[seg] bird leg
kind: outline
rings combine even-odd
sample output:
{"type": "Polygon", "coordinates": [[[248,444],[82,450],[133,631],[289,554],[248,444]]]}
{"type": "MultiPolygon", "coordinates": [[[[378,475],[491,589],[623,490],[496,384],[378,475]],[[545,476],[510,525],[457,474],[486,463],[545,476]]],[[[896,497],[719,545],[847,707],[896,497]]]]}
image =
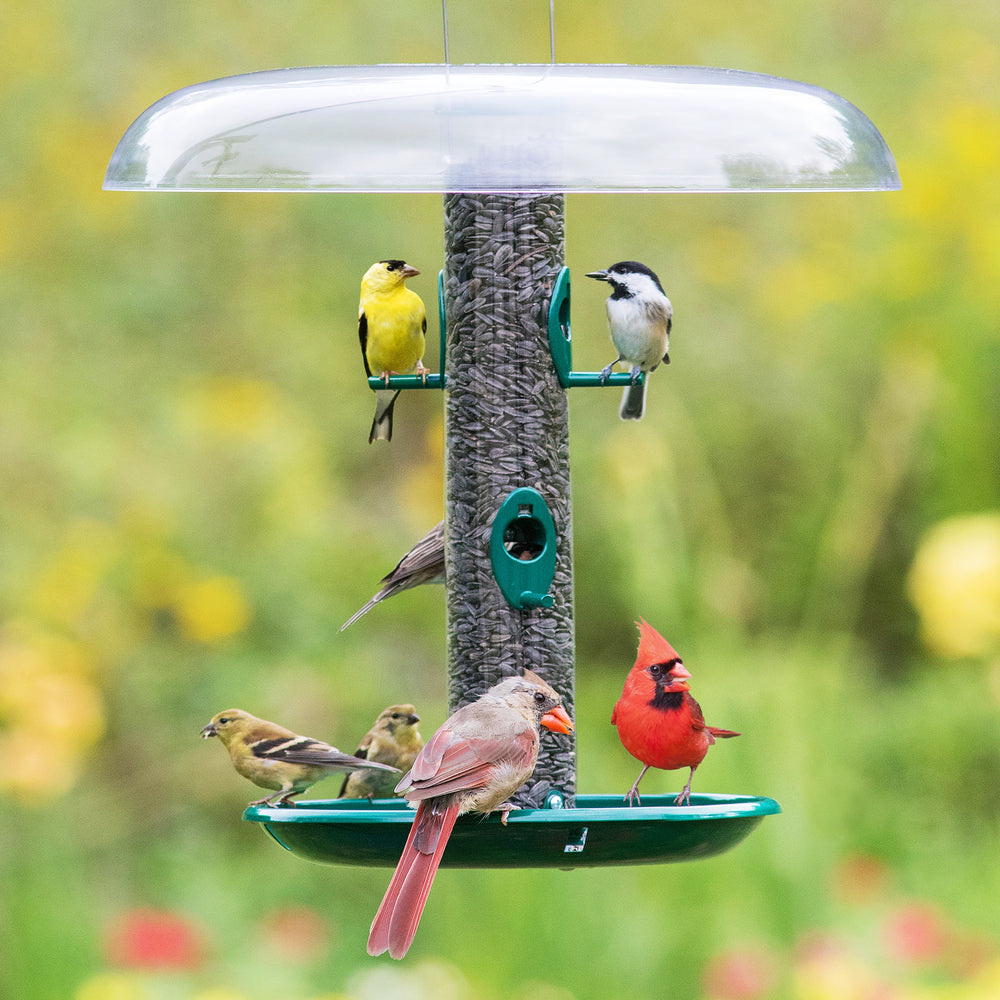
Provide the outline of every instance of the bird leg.
{"type": "Polygon", "coordinates": [[[415,373],[421,376],[423,385],[426,385],[427,376],[431,371],[423,365],[422,359],[417,362],[415,369],[415,373]]]}
{"type": "Polygon", "coordinates": [[[619,363],[622,359],[620,355],[614,361],[602,368],[599,375],[599,379],[602,385],[606,382],[610,375],[615,364],[619,363]]]}
{"type": "Polygon", "coordinates": [[[495,811],[499,811],[501,814],[500,820],[502,825],[506,826],[508,815],[513,811],[519,808],[513,802],[507,801],[496,807],[495,811]]]}
{"type": "Polygon", "coordinates": [[[631,379],[630,384],[634,386],[641,372],[641,367],[638,365],[634,365],[631,369],[631,379]]]}
{"type": "Polygon", "coordinates": [[[674,803],[676,805],[690,805],[690,794],[691,784],[695,768],[692,767],[686,784],[679,795],[675,798],[674,803]]]}
{"type": "Polygon", "coordinates": [[[247,806],[272,805],[273,800],[283,793],[285,789],[280,789],[276,792],[272,793],[272,794],[261,799],[250,802],[247,806]]]}
{"type": "Polygon", "coordinates": [[[272,803],[276,806],[280,806],[285,805],[293,807],[298,803],[291,801],[291,796],[301,794],[306,789],[296,790],[290,790],[283,788],[260,800],[255,801],[248,804],[249,806],[264,805],[271,805],[273,800],[277,798],[278,802],[272,803]]]}
{"type": "Polygon", "coordinates": [[[638,786],[642,778],[648,769],[650,765],[645,765],[628,793],[624,797],[624,801],[630,805],[628,806],[637,805],[641,806],[641,802],[638,790],[638,786]]]}

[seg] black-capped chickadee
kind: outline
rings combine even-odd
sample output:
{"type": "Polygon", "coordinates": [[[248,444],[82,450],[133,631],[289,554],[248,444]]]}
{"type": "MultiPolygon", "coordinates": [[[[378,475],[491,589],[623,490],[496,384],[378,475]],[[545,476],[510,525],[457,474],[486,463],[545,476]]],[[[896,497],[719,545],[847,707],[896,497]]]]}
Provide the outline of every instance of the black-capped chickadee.
{"type": "Polygon", "coordinates": [[[646,384],[650,373],[662,363],[669,364],[669,335],[672,323],[672,307],[657,276],[650,268],[636,261],[621,261],[606,269],[587,273],[587,277],[608,282],[613,288],[606,305],[611,340],[619,356],[601,371],[601,380],[606,381],[615,363],[624,362],[631,366],[632,384],[625,389],[619,413],[622,420],[641,420],[645,411],[646,384]],[[635,384],[640,371],[648,374],[641,384],[635,384]]]}

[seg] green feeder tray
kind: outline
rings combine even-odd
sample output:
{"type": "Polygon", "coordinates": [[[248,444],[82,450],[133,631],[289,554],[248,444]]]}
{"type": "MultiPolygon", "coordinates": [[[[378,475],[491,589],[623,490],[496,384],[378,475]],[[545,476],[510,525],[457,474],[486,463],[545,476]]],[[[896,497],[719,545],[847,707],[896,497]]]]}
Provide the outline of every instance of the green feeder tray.
{"type": "MultiPolygon", "coordinates": [[[[440,866],[455,868],[573,868],[681,862],[715,856],[738,844],[767,816],[781,812],[779,804],[771,798],[740,795],[692,794],[690,806],[676,807],[673,796],[644,795],[641,807],[627,807],[620,796],[577,795],[575,808],[549,808],[514,810],[504,827],[497,813],[485,818],[471,814],[458,818],[440,866]]],[[[302,858],[324,864],[393,867],[398,863],[415,812],[403,799],[385,799],[370,804],[365,800],[306,800],[295,807],[248,806],[243,817],[258,823],[284,848],[302,858]]]]}

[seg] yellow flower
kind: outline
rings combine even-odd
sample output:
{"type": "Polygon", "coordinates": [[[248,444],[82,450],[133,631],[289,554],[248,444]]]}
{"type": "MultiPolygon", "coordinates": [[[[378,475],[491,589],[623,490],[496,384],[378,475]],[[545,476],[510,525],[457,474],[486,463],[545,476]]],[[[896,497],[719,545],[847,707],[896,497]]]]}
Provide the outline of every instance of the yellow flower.
{"type": "Polygon", "coordinates": [[[116,973],[102,973],[93,976],[84,981],[75,992],[73,1000],[149,1000],[150,994],[141,978],[132,974],[116,973]]]}
{"type": "Polygon", "coordinates": [[[93,519],[81,518],[71,523],[59,548],[39,575],[32,592],[34,606],[49,620],[72,627],[78,624],[88,611],[96,598],[110,566],[118,554],[119,545],[113,531],[107,524],[93,519]]]}
{"type": "Polygon", "coordinates": [[[1000,637],[1000,513],[957,516],[938,523],[927,532],[919,547],[907,580],[909,595],[920,617],[924,640],[935,653],[948,657],[982,656],[997,648],[1000,637]]]}
{"type": "Polygon", "coordinates": [[[213,644],[225,639],[244,629],[250,620],[249,605],[238,582],[230,577],[218,575],[192,581],[181,586],[176,596],[174,605],[181,631],[189,638],[202,643],[213,644]]]}
{"type": "Polygon", "coordinates": [[[65,793],[78,779],[85,755],[105,733],[105,713],[102,695],[90,678],[91,662],[81,647],[65,638],[28,634],[14,636],[10,630],[0,640],[0,758],[6,762],[0,777],[0,792],[10,792],[27,802],[44,801],[65,793]]]}
{"type": "Polygon", "coordinates": [[[220,437],[252,437],[274,426],[279,416],[279,394],[274,385],[263,380],[230,376],[216,376],[201,386],[187,399],[187,407],[203,429],[220,437]]]}

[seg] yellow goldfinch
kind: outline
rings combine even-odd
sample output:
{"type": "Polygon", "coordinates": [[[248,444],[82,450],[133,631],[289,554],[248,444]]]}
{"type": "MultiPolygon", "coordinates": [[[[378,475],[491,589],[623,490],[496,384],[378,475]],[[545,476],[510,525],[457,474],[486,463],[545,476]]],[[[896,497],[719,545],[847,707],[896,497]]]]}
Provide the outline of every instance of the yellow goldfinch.
{"type": "MultiPolygon", "coordinates": [[[[425,742],[416,727],[420,720],[412,704],[390,706],[382,711],[372,727],[362,740],[356,753],[357,757],[393,766],[406,774],[425,742]]],[[[369,799],[393,797],[397,779],[394,774],[378,771],[355,771],[345,778],[339,793],[338,798],[365,798],[369,799]]]]}
{"type": "Polygon", "coordinates": [[[203,739],[218,736],[228,752],[237,772],[262,788],[275,790],[272,794],[249,805],[269,804],[277,797],[279,805],[296,805],[290,797],[300,794],[331,773],[367,769],[399,773],[397,768],[381,763],[365,760],[342,752],[324,742],[298,735],[287,729],[238,709],[232,709],[217,713],[201,731],[203,739]]]}
{"type": "Polygon", "coordinates": [[[379,591],[340,627],[341,632],[369,611],[375,604],[404,590],[427,583],[443,583],[445,579],[445,526],[442,520],[405,554],[390,573],[381,579],[379,591]]]}
{"type": "MultiPolygon", "coordinates": [[[[429,371],[423,366],[422,357],[425,347],[426,317],[424,303],[418,295],[405,286],[406,279],[418,275],[420,271],[401,260],[392,259],[374,263],[362,277],[359,310],[359,337],[366,372],[369,377],[378,376],[387,382],[390,375],[415,373],[424,376],[429,371]]],[[[393,406],[400,390],[376,390],[376,410],[369,437],[369,443],[379,440],[391,441],[393,406]]]]}

